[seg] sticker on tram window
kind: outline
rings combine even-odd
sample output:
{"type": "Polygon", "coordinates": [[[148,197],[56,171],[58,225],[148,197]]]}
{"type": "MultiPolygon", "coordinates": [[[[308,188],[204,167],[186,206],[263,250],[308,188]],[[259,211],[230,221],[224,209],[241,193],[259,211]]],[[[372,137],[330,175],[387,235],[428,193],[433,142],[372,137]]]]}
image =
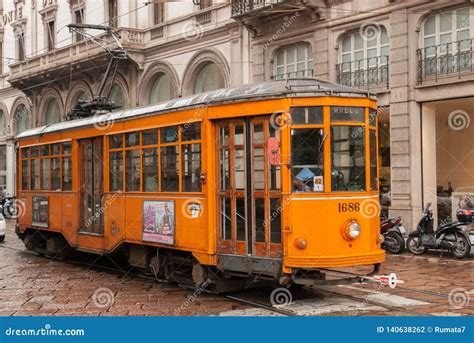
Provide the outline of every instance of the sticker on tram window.
{"type": "Polygon", "coordinates": [[[316,192],[322,192],[324,191],[324,187],[323,176],[314,176],[313,179],[313,190],[316,192]]]}
{"type": "Polygon", "coordinates": [[[49,204],[48,197],[37,197],[33,196],[32,199],[32,225],[36,226],[45,227],[49,227],[49,204]]]}
{"type": "Polygon", "coordinates": [[[174,201],[144,201],[143,210],[143,241],[170,244],[174,244],[175,238],[175,205],[174,201]]]}
{"type": "Polygon", "coordinates": [[[356,202],[349,202],[347,203],[338,203],[338,212],[358,212],[360,209],[360,203],[356,202]]]}

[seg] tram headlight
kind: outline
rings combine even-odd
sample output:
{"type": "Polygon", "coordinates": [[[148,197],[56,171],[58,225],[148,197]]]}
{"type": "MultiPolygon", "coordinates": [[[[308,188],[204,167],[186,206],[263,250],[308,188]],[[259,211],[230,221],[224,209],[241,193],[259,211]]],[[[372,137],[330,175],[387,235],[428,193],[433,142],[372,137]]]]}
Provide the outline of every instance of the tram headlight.
{"type": "Polygon", "coordinates": [[[361,226],[358,224],[356,220],[349,220],[343,228],[342,233],[343,237],[347,240],[350,241],[355,239],[360,235],[361,231],[361,226]]]}

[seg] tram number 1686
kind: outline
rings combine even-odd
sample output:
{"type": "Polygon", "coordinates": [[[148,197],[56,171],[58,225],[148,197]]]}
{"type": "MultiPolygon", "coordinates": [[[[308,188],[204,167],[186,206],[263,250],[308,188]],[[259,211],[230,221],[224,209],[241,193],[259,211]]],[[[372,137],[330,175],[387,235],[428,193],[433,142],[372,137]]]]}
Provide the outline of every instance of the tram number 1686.
{"type": "Polygon", "coordinates": [[[349,202],[347,203],[338,203],[338,212],[355,212],[360,210],[360,203],[356,202],[349,202]]]}

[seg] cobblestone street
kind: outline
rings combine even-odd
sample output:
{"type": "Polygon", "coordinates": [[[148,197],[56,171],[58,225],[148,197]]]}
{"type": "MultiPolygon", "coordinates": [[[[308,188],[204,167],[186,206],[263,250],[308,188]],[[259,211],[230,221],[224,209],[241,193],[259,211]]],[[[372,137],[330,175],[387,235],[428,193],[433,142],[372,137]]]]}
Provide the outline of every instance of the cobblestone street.
{"type": "MultiPolygon", "coordinates": [[[[0,316],[36,315],[132,315],[155,315],[159,316],[178,315],[275,315],[270,310],[253,306],[218,295],[198,294],[191,290],[174,285],[88,266],[70,261],[54,261],[27,251],[13,232],[13,222],[9,222],[6,241],[0,244],[0,316]]],[[[395,273],[404,283],[393,289],[372,284],[332,287],[305,291],[303,296],[295,296],[291,305],[285,306],[285,310],[298,315],[474,315],[474,288],[473,255],[464,260],[455,260],[447,255],[440,258],[440,253],[430,253],[417,258],[406,253],[400,256],[388,255],[381,274],[395,273]]],[[[247,291],[251,298],[261,303],[268,302],[269,294],[259,290],[247,291]]]]}

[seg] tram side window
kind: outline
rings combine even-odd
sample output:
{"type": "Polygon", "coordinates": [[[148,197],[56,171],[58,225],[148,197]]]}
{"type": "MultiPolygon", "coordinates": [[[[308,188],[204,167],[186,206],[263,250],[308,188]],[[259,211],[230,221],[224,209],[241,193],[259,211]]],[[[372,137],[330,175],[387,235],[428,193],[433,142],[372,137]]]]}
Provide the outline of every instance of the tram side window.
{"type": "Polygon", "coordinates": [[[291,166],[293,191],[300,192],[306,192],[323,191],[324,159],[323,142],[324,144],[324,130],[320,128],[299,128],[291,130],[291,166]]]}
{"type": "Polygon", "coordinates": [[[65,142],[67,143],[63,143],[61,147],[62,151],[62,190],[65,191],[71,191],[72,189],[72,159],[70,155],[71,153],[71,142],[65,142]]]}
{"type": "Polygon", "coordinates": [[[126,157],[126,191],[140,191],[140,179],[141,175],[140,170],[140,143],[139,139],[140,135],[140,132],[133,132],[125,134],[125,145],[127,149],[125,153],[126,157]],[[128,148],[133,148],[129,151],[128,148]]]}
{"type": "Polygon", "coordinates": [[[50,190],[57,191],[61,190],[68,191],[72,190],[72,161],[71,152],[72,142],[48,144],[29,148],[22,148],[21,160],[22,166],[22,190],[39,190],[48,191],[50,190]]]}
{"type": "Polygon", "coordinates": [[[22,148],[21,151],[21,163],[22,169],[21,180],[21,189],[24,190],[29,190],[30,188],[29,182],[30,180],[30,162],[28,159],[30,156],[30,148],[22,148]]]}
{"type": "Polygon", "coordinates": [[[374,191],[378,190],[377,166],[377,159],[376,138],[376,131],[371,129],[369,134],[370,144],[370,188],[373,192],[374,191]]]}
{"type": "Polygon", "coordinates": [[[110,152],[109,169],[110,191],[123,191],[123,154],[121,150],[117,152],[110,152]]]}

